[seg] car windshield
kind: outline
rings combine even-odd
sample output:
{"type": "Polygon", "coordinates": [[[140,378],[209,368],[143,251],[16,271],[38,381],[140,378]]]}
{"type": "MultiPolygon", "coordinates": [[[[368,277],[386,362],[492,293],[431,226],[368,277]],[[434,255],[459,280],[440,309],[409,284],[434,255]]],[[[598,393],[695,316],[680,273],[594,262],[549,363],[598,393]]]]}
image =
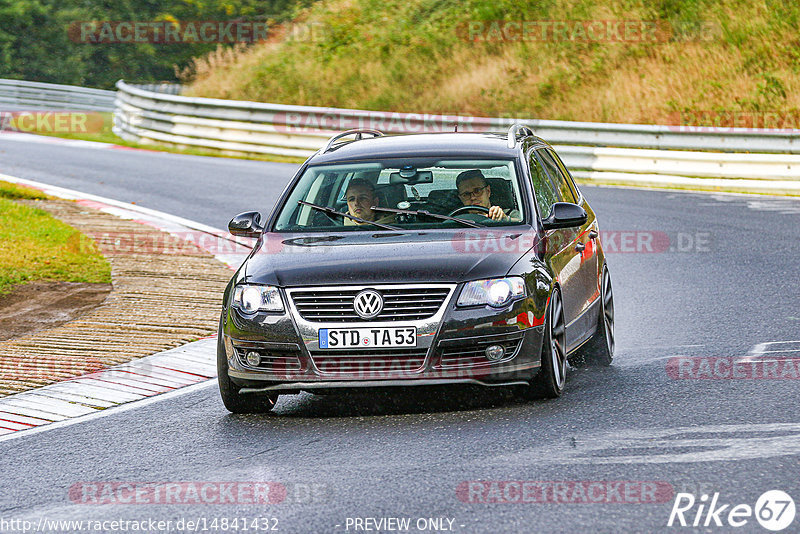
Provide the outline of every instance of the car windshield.
{"type": "Polygon", "coordinates": [[[435,160],[388,159],[364,162],[309,166],[298,181],[280,212],[273,230],[279,232],[308,231],[333,231],[415,229],[517,225],[524,222],[522,198],[514,160],[435,160]]]}

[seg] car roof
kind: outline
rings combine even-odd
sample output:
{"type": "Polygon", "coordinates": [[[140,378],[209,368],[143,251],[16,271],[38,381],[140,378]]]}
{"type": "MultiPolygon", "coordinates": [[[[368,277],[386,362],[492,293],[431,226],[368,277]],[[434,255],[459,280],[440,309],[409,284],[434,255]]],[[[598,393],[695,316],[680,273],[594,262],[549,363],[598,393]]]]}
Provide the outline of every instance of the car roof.
{"type": "MultiPolygon", "coordinates": [[[[506,134],[490,133],[426,133],[427,134],[391,135],[373,137],[336,144],[324,153],[319,152],[307,161],[312,165],[371,159],[423,157],[507,158],[519,157],[521,147],[519,140],[514,148],[508,148],[508,138],[506,134]]],[[[544,141],[534,136],[527,136],[525,140],[535,140],[544,146],[548,146],[544,141]]]]}

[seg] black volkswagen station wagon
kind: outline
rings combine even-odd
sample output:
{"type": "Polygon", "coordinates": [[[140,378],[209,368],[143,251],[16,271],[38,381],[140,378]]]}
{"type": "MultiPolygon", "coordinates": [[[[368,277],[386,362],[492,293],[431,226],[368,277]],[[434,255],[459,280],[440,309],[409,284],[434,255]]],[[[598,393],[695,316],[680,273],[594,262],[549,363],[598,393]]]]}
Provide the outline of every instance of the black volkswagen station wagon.
{"type": "Polygon", "coordinates": [[[218,380],[223,403],[234,413],[269,411],[282,393],[329,392],[335,388],[461,384],[513,387],[526,398],[559,397],[564,389],[567,365],[610,365],[614,349],[614,312],[611,282],[600,242],[596,217],[554,149],[524,125],[514,124],[506,134],[448,133],[385,136],[376,130],[352,130],[335,136],[300,168],[263,224],[258,212],[241,213],[228,224],[231,234],[257,238],[256,246],[225,289],[218,339],[218,380]]]}

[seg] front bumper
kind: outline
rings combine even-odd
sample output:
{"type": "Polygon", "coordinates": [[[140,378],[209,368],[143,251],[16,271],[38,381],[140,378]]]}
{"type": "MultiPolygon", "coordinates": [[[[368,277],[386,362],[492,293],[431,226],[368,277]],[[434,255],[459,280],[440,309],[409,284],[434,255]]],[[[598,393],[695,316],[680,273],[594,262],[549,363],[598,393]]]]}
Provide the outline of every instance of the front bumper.
{"type": "Polygon", "coordinates": [[[258,391],[291,391],[338,388],[453,384],[506,385],[523,384],[539,371],[543,327],[543,311],[536,310],[531,299],[518,300],[501,309],[487,307],[458,308],[453,304],[457,286],[451,285],[448,297],[435,315],[421,320],[348,323],[310,322],[303,319],[290,300],[287,314],[259,314],[247,319],[233,309],[226,310],[223,326],[223,344],[231,380],[241,387],[243,393],[258,391]],[[319,328],[353,328],[413,326],[417,328],[416,348],[323,350],[318,347],[319,328]],[[486,357],[485,348],[491,345],[501,345],[504,349],[503,357],[493,362],[486,357]],[[259,353],[262,362],[256,368],[248,364],[245,355],[251,351],[259,353]]]}

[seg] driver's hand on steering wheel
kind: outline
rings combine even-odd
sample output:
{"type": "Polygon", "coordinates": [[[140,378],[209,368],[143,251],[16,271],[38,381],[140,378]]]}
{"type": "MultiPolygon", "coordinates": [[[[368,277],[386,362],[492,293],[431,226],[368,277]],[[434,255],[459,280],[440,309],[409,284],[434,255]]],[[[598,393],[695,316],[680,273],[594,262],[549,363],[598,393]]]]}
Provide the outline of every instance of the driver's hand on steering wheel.
{"type": "Polygon", "coordinates": [[[504,212],[501,207],[497,206],[491,206],[487,216],[492,219],[496,221],[502,221],[510,219],[504,212]]]}

